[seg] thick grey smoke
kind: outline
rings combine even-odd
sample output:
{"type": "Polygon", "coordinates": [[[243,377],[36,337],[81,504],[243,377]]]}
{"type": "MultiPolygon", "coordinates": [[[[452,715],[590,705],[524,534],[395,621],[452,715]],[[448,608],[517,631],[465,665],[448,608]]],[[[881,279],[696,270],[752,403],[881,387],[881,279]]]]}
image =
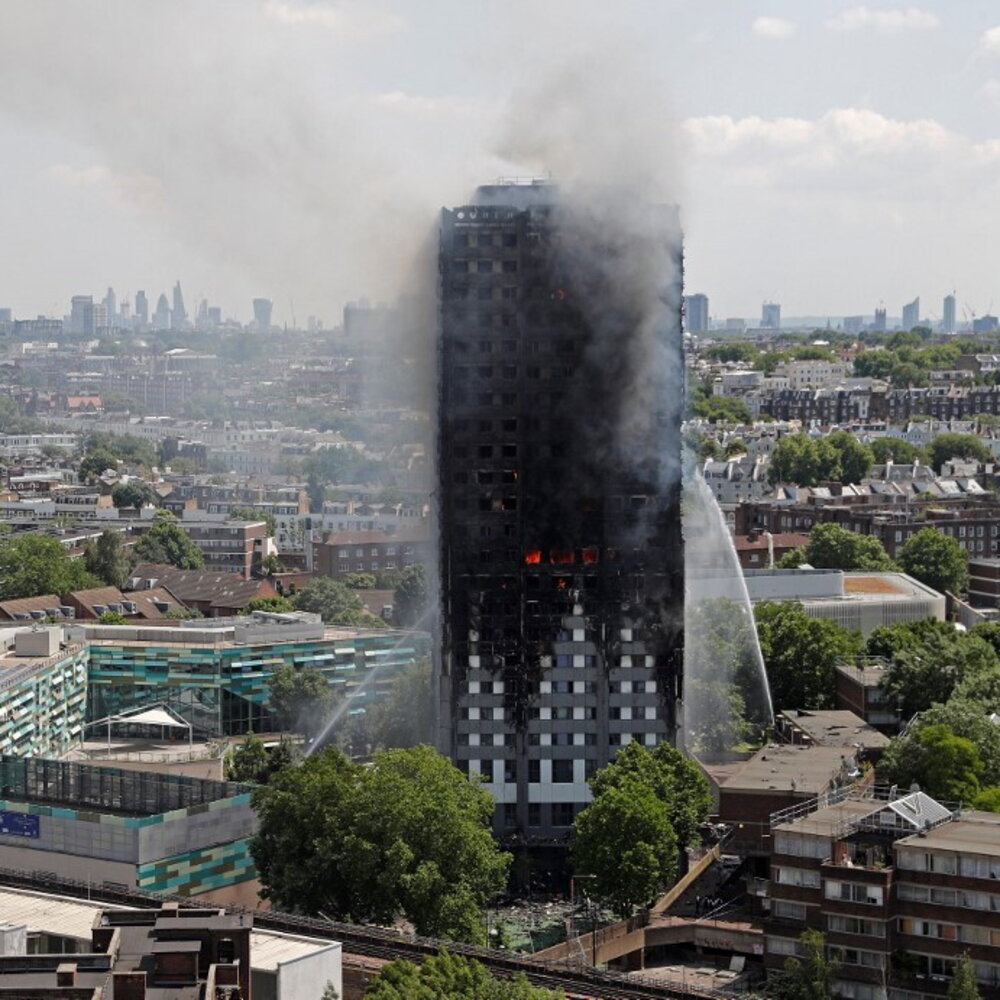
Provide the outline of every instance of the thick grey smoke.
{"type": "MultiPolygon", "coordinates": [[[[585,364],[600,382],[589,389],[596,395],[574,402],[603,410],[601,426],[614,429],[613,455],[598,454],[599,459],[623,462],[666,487],[680,478],[675,449],[663,446],[658,430],[680,411],[684,380],[676,349],[681,288],[680,229],[676,210],[681,194],[676,150],[678,132],[668,107],[648,98],[663,91],[650,74],[643,71],[637,48],[612,45],[574,55],[572,59],[513,96],[498,143],[499,155],[552,177],[560,191],[555,217],[558,249],[594,334],[587,342],[585,364]]],[[[591,445],[603,451],[604,441],[591,441],[591,445]]]]}
{"type": "MultiPolygon", "coordinates": [[[[65,216],[52,230],[33,234],[26,218],[14,242],[31,241],[39,256],[29,262],[11,254],[0,296],[7,305],[18,286],[42,290],[59,276],[76,287],[60,289],[59,302],[72,291],[101,292],[110,281],[121,294],[143,286],[154,296],[180,276],[190,300],[202,291],[218,300],[220,287],[231,291],[221,305],[247,319],[252,295],[274,297],[276,322],[289,321],[291,296],[300,322],[311,312],[333,321],[342,302],[361,297],[391,300],[399,290],[399,279],[424,240],[433,210],[472,180],[462,159],[469,146],[483,148],[474,102],[421,100],[404,94],[366,91],[359,66],[396,27],[396,20],[365,3],[312,4],[242,0],[93,0],[6,0],[0,7],[0,116],[34,148],[75,149],[71,162],[54,161],[49,168],[52,191],[92,192],[92,203],[84,217],[65,216]],[[436,149],[434,160],[413,151],[436,149]]],[[[36,305],[37,291],[20,311],[36,305]]]]}

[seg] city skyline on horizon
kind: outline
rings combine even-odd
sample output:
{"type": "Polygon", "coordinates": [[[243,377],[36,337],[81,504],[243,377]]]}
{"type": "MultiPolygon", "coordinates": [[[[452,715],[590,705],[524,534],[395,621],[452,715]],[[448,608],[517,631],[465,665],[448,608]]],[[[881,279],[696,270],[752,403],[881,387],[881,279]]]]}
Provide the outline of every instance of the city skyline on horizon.
{"type": "Polygon", "coordinates": [[[351,299],[393,300],[427,251],[439,206],[500,175],[538,174],[578,183],[621,179],[624,187],[681,204],[690,289],[713,289],[718,315],[752,316],[764,300],[781,301],[785,314],[865,313],[880,301],[904,303],[919,290],[963,288],[959,301],[981,315],[995,297],[989,220],[999,206],[1000,15],[930,0],[915,6],[819,0],[806,9],[792,0],[732,7],[623,0],[611,16],[597,0],[552,0],[541,7],[514,0],[500,11],[446,0],[415,14],[404,0],[224,2],[207,9],[188,0],[66,7],[49,0],[10,0],[0,13],[0,76],[9,97],[0,113],[0,143],[8,150],[0,213],[8,238],[0,252],[0,304],[21,316],[62,315],[71,295],[170,286],[179,273],[196,302],[203,294],[242,316],[263,287],[273,299],[276,325],[296,314],[332,317],[351,299]]]}

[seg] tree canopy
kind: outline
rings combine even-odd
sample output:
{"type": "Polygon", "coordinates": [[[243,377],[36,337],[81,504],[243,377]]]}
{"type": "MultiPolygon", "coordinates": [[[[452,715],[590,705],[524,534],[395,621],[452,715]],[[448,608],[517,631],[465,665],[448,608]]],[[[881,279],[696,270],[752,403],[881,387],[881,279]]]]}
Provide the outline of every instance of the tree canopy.
{"type": "Polygon", "coordinates": [[[333,710],[336,698],[325,676],[317,669],[310,667],[297,668],[284,663],[275,670],[269,682],[268,707],[280,729],[298,732],[310,737],[318,734],[333,710]]]}
{"type": "Polygon", "coordinates": [[[798,602],[760,602],[754,609],[761,650],[767,672],[773,704],[776,709],[819,709],[833,707],[836,663],[857,655],[861,647],[860,635],[845,629],[832,620],[811,618],[798,602]]]}
{"type": "Polygon", "coordinates": [[[801,956],[787,959],[781,973],[769,978],[767,994],[775,1000],[835,1000],[834,981],[839,965],[837,961],[827,957],[824,935],[816,930],[807,930],[799,936],[801,956]]]}
{"type": "Polygon", "coordinates": [[[923,725],[910,737],[900,742],[879,764],[886,779],[906,789],[915,782],[932,797],[949,802],[956,801],[972,802],[980,792],[983,763],[976,745],[970,740],[957,735],[944,724],[923,725]]]}
{"type": "Polygon", "coordinates": [[[367,987],[364,994],[365,1000],[564,1000],[564,994],[532,986],[521,972],[512,980],[496,979],[480,962],[442,950],[438,955],[431,956],[419,965],[404,959],[398,959],[386,965],[367,987]]]}
{"type": "Polygon", "coordinates": [[[152,486],[141,480],[132,479],[127,482],[119,482],[112,489],[112,500],[116,508],[140,508],[146,505],[155,505],[158,497],[152,486]]]}
{"type": "Polygon", "coordinates": [[[917,461],[927,462],[927,455],[924,449],[899,438],[885,436],[873,439],[868,445],[872,452],[876,463],[883,464],[890,460],[899,464],[912,464],[917,461]]]}
{"type": "Polygon", "coordinates": [[[981,996],[974,963],[968,953],[964,953],[957,960],[954,972],[948,986],[946,996],[948,1000],[980,1000],[981,996]]]}
{"type": "Polygon", "coordinates": [[[897,554],[897,560],[903,571],[940,593],[949,592],[959,597],[967,591],[969,582],[968,567],[968,554],[958,541],[935,528],[928,527],[921,530],[908,539],[897,554]]]}
{"type": "Polygon", "coordinates": [[[204,564],[202,553],[172,515],[165,511],[159,511],[156,516],[154,523],[136,542],[133,548],[134,555],[137,560],[172,565],[181,569],[201,569],[204,564]]]}
{"type": "Polygon", "coordinates": [[[968,459],[974,459],[980,462],[989,462],[993,460],[990,450],[978,436],[973,434],[944,433],[935,436],[928,447],[930,462],[937,473],[941,474],[943,463],[953,458],[968,459]]]}
{"type": "Polygon", "coordinates": [[[277,520],[273,513],[266,511],[258,511],[249,506],[235,506],[229,509],[227,520],[265,521],[267,528],[267,536],[272,537],[276,534],[277,528],[277,520]]]}
{"type": "Polygon", "coordinates": [[[711,798],[708,783],[696,764],[667,743],[652,750],[637,743],[629,743],[609,765],[596,773],[590,781],[594,800],[577,815],[573,828],[572,855],[575,873],[589,875],[592,895],[623,917],[670,886],[676,878],[680,848],[697,841],[697,829],[710,812],[711,798]]]}
{"type": "Polygon", "coordinates": [[[929,618],[918,621],[878,627],[871,632],[866,643],[866,653],[883,657],[891,661],[881,688],[897,706],[904,720],[934,704],[947,702],[958,685],[969,684],[980,678],[996,675],[1000,666],[995,649],[980,635],[957,631],[952,624],[929,618]]]}
{"type": "Polygon", "coordinates": [[[692,410],[694,415],[714,424],[719,423],[748,424],[752,422],[752,415],[749,409],[743,401],[735,397],[727,396],[707,395],[693,403],[692,410]]]}
{"type": "Polygon", "coordinates": [[[418,933],[484,944],[483,906],[504,888],[510,857],[497,848],[490,830],[495,803],[489,793],[428,746],[378,752],[370,766],[355,765],[335,747],[326,749],[273,776],[269,784],[255,789],[253,801],[261,823],[251,848],[264,887],[263,895],[284,909],[308,913],[323,912],[343,919],[388,924],[401,914],[412,922],[418,933]]]}
{"type": "Polygon", "coordinates": [[[110,529],[104,529],[98,539],[86,542],[84,556],[84,564],[88,572],[110,586],[121,587],[126,581],[131,568],[131,559],[125,549],[121,533],[110,529]]]}
{"type": "Polygon", "coordinates": [[[871,450],[847,432],[839,431],[823,438],[813,438],[802,432],[782,437],[776,445],[771,457],[768,474],[770,483],[790,482],[802,486],[814,486],[821,482],[836,481],[846,484],[857,483],[866,476],[874,460],[871,450]]]}
{"type": "Polygon", "coordinates": [[[311,582],[294,597],[295,607],[299,610],[318,613],[326,624],[350,625],[359,627],[384,628],[386,623],[380,618],[365,611],[360,598],[342,583],[327,577],[320,577],[311,582]]]}
{"type": "Polygon", "coordinates": [[[0,599],[5,600],[49,594],[59,595],[98,585],[99,581],[87,571],[84,560],[72,560],[62,544],[55,538],[31,534],[0,539],[0,599]]]}
{"type": "Polygon", "coordinates": [[[664,804],[648,786],[634,778],[629,778],[599,795],[577,815],[573,828],[572,857],[575,872],[592,876],[592,894],[622,918],[629,917],[637,906],[652,899],[676,881],[678,865],[677,838],[664,804]]]}
{"type": "Polygon", "coordinates": [[[428,598],[425,569],[422,565],[414,564],[404,568],[394,591],[394,599],[392,620],[394,625],[405,628],[414,628],[420,623],[428,607],[428,598]]]}
{"type": "Polygon", "coordinates": [[[269,749],[258,736],[251,732],[245,736],[243,742],[234,747],[225,758],[226,780],[259,784],[266,783],[272,775],[295,763],[297,759],[297,753],[292,743],[283,738],[280,743],[269,749]]]}
{"type": "Polygon", "coordinates": [[[711,809],[712,801],[709,783],[699,766],[679,750],[667,743],[662,743],[651,749],[633,741],[621,750],[610,764],[595,773],[589,782],[595,798],[633,778],[651,789],[666,807],[669,820],[676,832],[681,849],[698,842],[698,828],[706,819],[711,809]]]}
{"type": "Polygon", "coordinates": [[[432,743],[434,738],[434,712],[432,688],[432,671],[430,659],[425,659],[404,669],[395,679],[387,699],[376,708],[373,738],[376,743],[384,747],[409,747],[424,743],[432,743]]]}
{"type": "Polygon", "coordinates": [[[894,569],[894,564],[878,537],[858,534],[831,522],[815,524],[810,533],[808,544],[801,550],[795,550],[795,559],[789,559],[790,552],[780,562],[782,569],[793,562],[796,567],[803,561],[816,568],[869,571],[880,571],[894,569]]]}

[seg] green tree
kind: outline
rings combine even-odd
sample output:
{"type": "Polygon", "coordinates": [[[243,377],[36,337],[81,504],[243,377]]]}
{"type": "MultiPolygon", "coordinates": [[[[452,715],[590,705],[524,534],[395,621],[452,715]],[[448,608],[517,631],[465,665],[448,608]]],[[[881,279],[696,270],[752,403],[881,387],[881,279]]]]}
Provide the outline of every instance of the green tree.
{"type": "Polygon", "coordinates": [[[294,606],[290,600],[281,596],[268,596],[266,597],[256,597],[249,600],[244,608],[244,612],[248,614],[254,611],[281,612],[289,612],[295,610],[294,606]]]}
{"type": "Polygon", "coordinates": [[[753,418],[751,412],[743,401],[734,397],[710,395],[696,402],[692,408],[694,415],[714,424],[719,422],[743,425],[751,423],[753,418]]]}
{"type": "Polygon", "coordinates": [[[947,989],[947,1000],[982,1000],[979,988],[974,964],[968,953],[963,953],[956,962],[955,969],[947,989]]]}
{"type": "Polygon", "coordinates": [[[275,670],[269,682],[268,706],[280,729],[297,731],[309,736],[316,735],[330,716],[336,700],[334,693],[326,678],[320,671],[310,667],[297,668],[284,663],[275,670]]]}
{"type": "Polygon", "coordinates": [[[295,607],[299,610],[318,613],[326,624],[350,625],[358,627],[385,628],[385,621],[365,611],[360,598],[341,582],[325,577],[315,579],[294,597],[295,607]]]}
{"type": "Polygon", "coordinates": [[[357,572],[346,574],[343,578],[343,582],[346,587],[353,589],[373,589],[376,585],[376,576],[372,573],[357,572]]]}
{"type": "Polygon", "coordinates": [[[924,528],[908,539],[897,554],[897,560],[903,571],[940,593],[950,593],[957,596],[963,595],[968,588],[968,555],[965,549],[953,538],[934,528],[924,528]]]}
{"type": "Polygon", "coordinates": [[[678,860],[677,836],[670,822],[666,806],[649,786],[632,777],[605,790],[580,812],[574,821],[572,839],[572,857],[575,873],[591,875],[593,895],[622,918],[630,916],[635,908],[668,888],[676,879],[678,860]]]}
{"type": "Polygon", "coordinates": [[[972,803],[973,808],[979,810],[987,812],[1000,812],[1000,786],[983,787],[973,800],[972,803]]]}
{"type": "Polygon", "coordinates": [[[799,936],[800,957],[789,958],[785,963],[783,971],[769,980],[768,993],[775,1000],[835,1000],[836,995],[833,986],[835,977],[839,968],[839,962],[827,957],[824,938],[821,932],[808,929],[799,936]]]}
{"type": "Polygon", "coordinates": [[[633,741],[622,749],[610,764],[596,772],[589,781],[595,800],[612,789],[636,781],[650,789],[665,806],[670,823],[676,834],[680,850],[698,842],[698,828],[708,818],[712,805],[710,785],[700,768],[695,762],[670,744],[661,743],[653,750],[633,741]]]}
{"type": "Polygon", "coordinates": [[[226,779],[238,782],[261,783],[267,773],[269,760],[267,749],[258,736],[251,732],[245,736],[244,741],[231,749],[225,759],[226,779]]]}
{"type": "Polygon", "coordinates": [[[431,956],[419,965],[404,959],[398,959],[384,966],[367,987],[364,996],[366,1000],[564,1000],[564,994],[532,986],[521,972],[511,980],[494,978],[481,963],[467,957],[454,955],[443,949],[438,955],[431,956]]]}
{"type": "Polygon", "coordinates": [[[266,511],[262,512],[248,506],[235,506],[229,509],[227,520],[265,521],[267,528],[267,536],[272,537],[277,533],[277,521],[275,515],[266,511]]]}
{"type": "Polygon", "coordinates": [[[92,483],[100,477],[107,469],[117,469],[117,458],[110,452],[104,449],[98,449],[87,452],[81,460],[78,467],[78,474],[81,481],[85,483],[92,483]]]}
{"type": "Polygon", "coordinates": [[[103,451],[129,464],[150,468],[157,463],[156,450],[150,441],[132,434],[117,435],[101,432],[91,432],[84,441],[84,452],[89,453],[95,451],[103,451]]]}
{"type": "Polygon", "coordinates": [[[847,631],[832,620],[809,617],[798,602],[760,602],[754,609],[761,650],[765,664],[773,702],[776,709],[795,708],[813,709],[830,708],[834,703],[835,666],[838,662],[855,656],[861,647],[860,634],[847,631]]]}
{"type": "Polygon", "coordinates": [[[109,610],[104,612],[99,616],[98,620],[100,624],[115,625],[122,625],[127,624],[127,619],[119,612],[109,610]]]}
{"type": "Polygon", "coordinates": [[[87,542],[84,553],[84,563],[87,571],[108,585],[120,588],[126,581],[131,568],[131,560],[125,549],[121,533],[110,529],[104,529],[98,538],[87,542]]]}
{"type": "Polygon", "coordinates": [[[198,569],[203,567],[204,561],[201,552],[173,516],[168,511],[158,511],[153,524],[135,543],[133,550],[136,560],[164,564],[169,564],[181,569],[198,569]]]}
{"type": "MultiPolygon", "coordinates": [[[[844,481],[842,453],[828,438],[814,440],[802,432],[780,438],[771,456],[768,474],[770,483],[790,482],[802,486],[814,486],[823,481],[844,481]]],[[[856,461],[856,456],[851,456],[852,463],[856,461]]]]}
{"type": "Polygon", "coordinates": [[[281,562],[279,556],[274,553],[270,553],[262,558],[260,565],[260,571],[267,576],[272,576],[282,571],[281,562]]]}
{"type": "Polygon", "coordinates": [[[310,513],[322,513],[325,500],[325,486],[316,473],[313,472],[309,474],[307,481],[307,489],[309,500],[309,505],[310,513]]]}
{"type": "Polygon", "coordinates": [[[945,433],[934,436],[929,446],[930,461],[935,470],[940,474],[944,462],[954,458],[965,459],[973,459],[982,463],[993,462],[992,455],[988,448],[980,438],[973,434],[945,433]]]}
{"type": "Polygon", "coordinates": [[[253,803],[259,817],[259,830],[250,847],[264,887],[263,894],[281,908],[387,925],[403,914],[419,933],[484,944],[483,906],[504,888],[510,858],[495,845],[491,832],[494,801],[490,795],[429,746],[409,749],[380,751],[369,766],[355,765],[334,747],[308,757],[297,767],[286,768],[254,792],[253,803]]]}
{"type": "Polygon", "coordinates": [[[396,678],[386,701],[375,709],[373,741],[384,747],[409,747],[424,743],[432,743],[434,736],[433,718],[432,671],[430,660],[424,659],[402,671],[396,678]]]}
{"type": "Polygon", "coordinates": [[[894,569],[894,565],[880,540],[873,536],[858,534],[831,522],[817,524],[813,527],[803,554],[806,562],[814,567],[847,570],[878,571],[894,569]]]}
{"type": "Polygon", "coordinates": [[[428,597],[425,570],[422,565],[414,564],[404,568],[394,592],[393,617],[393,625],[405,628],[413,628],[420,624],[428,607],[428,597]]]}
{"type": "Polygon", "coordinates": [[[126,482],[117,483],[112,489],[112,501],[117,508],[140,508],[146,505],[156,505],[158,497],[152,486],[140,480],[133,479],[126,482]]]}
{"type": "Polygon", "coordinates": [[[87,572],[84,562],[71,559],[67,551],[57,539],[45,536],[28,534],[0,539],[0,599],[5,600],[49,594],[60,595],[98,585],[99,581],[87,572]]]}
{"type": "Polygon", "coordinates": [[[753,344],[745,341],[739,341],[730,343],[713,345],[703,352],[706,358],[725,363],[741,363],[753,365],[757,363],[759,358],[759,352],[753,344]]]}
{"type": "Polygon", "coordinates": [[[871,441],[869,445],[876,463],[883,464],[890,460],[898,464],[912,464],[917,461],[926,462],[927,456],[923,449],[901,439],[890,437],[880,437],[871,441]]]}
{"type": "Polygon", "coordinates": [[[882,686],[886,696],[897,705],[903,718],[925,711],[934,704],[947,702],[958,685],[971,683],[977,678],[986,677],[997,672],[998,664],[997,654],[989,643],[980,636],[956,631],[952,624],[929,619],[876,628],[869,635],[866,644],[867,654],[886,658],[891,661],[882,686]]]}
{"type": "Polygon", "coordinates": [[[836,431],[828,436],[827,441],[831,447],[835,449],[839,455],[839,462],[841,471],[840,480],[844,485],[860,483],[867,476],[874,461],[874,456],[870,448],[859,441],[856,436],[845,431],[836,431]]]}

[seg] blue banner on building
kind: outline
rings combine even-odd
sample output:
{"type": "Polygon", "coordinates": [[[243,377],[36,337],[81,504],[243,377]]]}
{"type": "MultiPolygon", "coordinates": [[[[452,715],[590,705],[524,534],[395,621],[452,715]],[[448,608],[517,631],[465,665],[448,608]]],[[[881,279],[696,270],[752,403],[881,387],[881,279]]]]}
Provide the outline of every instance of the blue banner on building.
{"type": "Polygon", "coordinates": [[[15,836],[37,839],[40,834],[39,816],[26,813],[0,810],[0,835],[15,836]]]}

